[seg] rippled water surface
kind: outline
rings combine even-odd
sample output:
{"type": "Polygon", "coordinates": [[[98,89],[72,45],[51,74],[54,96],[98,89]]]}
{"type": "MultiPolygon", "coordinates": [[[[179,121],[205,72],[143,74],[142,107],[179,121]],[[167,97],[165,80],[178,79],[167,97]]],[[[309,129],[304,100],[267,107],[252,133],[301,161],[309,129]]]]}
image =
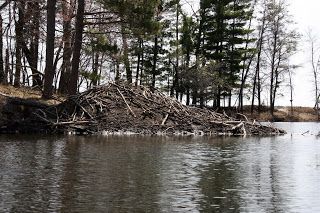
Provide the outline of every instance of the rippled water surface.
{"type": "Polygon", "coordinates": [[[0,212],[320,212],[320,139],[316,136],[320,130],[320,125],[315,123],[278,123],[290,133],[285,136],[260,138],[256,137],[243,138],[235,137],[218,138],[200,137],[74,137],[6,136],[0,136],[0,212]]]}

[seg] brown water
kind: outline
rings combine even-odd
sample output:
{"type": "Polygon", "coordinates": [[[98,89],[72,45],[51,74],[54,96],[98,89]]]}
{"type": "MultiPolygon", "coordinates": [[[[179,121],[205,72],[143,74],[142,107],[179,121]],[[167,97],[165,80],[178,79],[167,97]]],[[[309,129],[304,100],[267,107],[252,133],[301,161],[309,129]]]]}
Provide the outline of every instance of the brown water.
{"type": "Polygon", "coordinates": [[[320,125],[315,123],[283,123],[278,125],[291,132],[285,136],[257,138],[245,138],[229,137],[225,138],[191,137],[53,137],[29,136],[0,136],[0,212],[320,212],[320,141],[315,135],[320,129],[320,125]],[[311,132],[302,136],[307,130],[311,132]]]}

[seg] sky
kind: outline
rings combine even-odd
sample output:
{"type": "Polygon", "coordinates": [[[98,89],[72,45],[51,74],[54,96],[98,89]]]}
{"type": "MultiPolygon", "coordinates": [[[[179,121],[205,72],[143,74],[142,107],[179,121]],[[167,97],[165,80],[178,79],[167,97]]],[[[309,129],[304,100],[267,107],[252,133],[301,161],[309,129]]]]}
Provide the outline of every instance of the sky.
{"type": "MultiPolygon", "coordinates": [[[[299,106],[309,106],[313,107],[315,102],[314,97],[313,75],[310,63],[310,48],[307,42],[305,36],[308,30],[311,29],[313,34],[317,37],[320,45],[320,0],[288,0],[290,13],[292,14],[298,30],[304,37],[301,39],[299,47],[299,53],[292,57],[291,63],[301,65],[301,67],[295,70],[295,74],[293,77],[294,87],[294,91],[293,104],[299,106]]],[[[289,105],[290,103],[288,95],[285,97],[281,97],[277,105],[289,105]]],[[[320,50],[319,48],[317,55],[320,55],[320,50]]]]}

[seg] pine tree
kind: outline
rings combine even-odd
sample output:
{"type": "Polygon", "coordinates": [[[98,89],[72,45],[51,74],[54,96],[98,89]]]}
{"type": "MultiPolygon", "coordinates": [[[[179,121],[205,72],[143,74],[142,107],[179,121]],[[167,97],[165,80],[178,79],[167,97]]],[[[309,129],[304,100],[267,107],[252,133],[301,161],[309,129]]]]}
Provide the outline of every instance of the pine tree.
{"type": "Polygon", "coordinates": [[[190,94],[192,78],[190,78],[192,70],[193,69],[190,69],[191,56],[194,50],[194,39],[195,37],[194,32],[195,28],[195,24],[192,17],[188,17],[187,15],[183,15],[182,33],[180,41],[183,57],[181,76],[181,84],[182,90],[186,92],[186,105],[190,105],[190,94]]]}
{"type": "Polygon", "coordinates": [[[99,0],[104,6],[107,10],[115,14],[119,18],[122,37],[123,57],[122,55],[124,65],[126,72],[127,83],[132,83],[132,77],[133,75],[131,67],[129,58],[130,50],[130,39],[127,35],[132,35],[133,37],[137,37],[141,40],[145,35],[152,34],[159,29],[159,26],[156,19],[160,1],[156,0],[141,1],[137,0],[128,1],[124,0],[99,0]]]}
{"type": "Polygon", "coordinates": [[[208,6],[206,14],[206,21],[204,25],[204,47],[205,55],[208,60],[213,60],[217,65],[218,78],[221,80],[216,89],[215,106],[220,107],[220,100],[222,94],[229,97],[229,107],[231,104],[231,95],[232,88],[236,87],[239,80],[239,74],[243,64],[244,56],[247,50],[245,50],[244,45],[247,41],[246,36],[248,29],[246,29],[246,25],[252,14],[250,10],[250,0],[208,0],[207,4],[208,6]]]}

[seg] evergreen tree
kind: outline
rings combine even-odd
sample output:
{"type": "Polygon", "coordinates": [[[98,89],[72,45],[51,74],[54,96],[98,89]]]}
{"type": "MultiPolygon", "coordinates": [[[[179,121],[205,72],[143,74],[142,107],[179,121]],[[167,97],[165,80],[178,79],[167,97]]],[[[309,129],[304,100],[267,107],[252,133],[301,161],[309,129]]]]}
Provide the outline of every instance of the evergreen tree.
{"type": "Polygon", "coordinates": [[[217,65],[218,78],[220,79],[220,83],[218,84],[216,89],[215,106],[220,107],[220,101],[221,95],[228,96],[229,98],[229,107],[231,104],[231,92],[232,88],[236,87],[239,80],[239,74],[241,69],[242,69],[244,57],[247,50],[243,47],[247,41],[246,36],[248,29],[246,29],[246,25],[252,14],[250,10],[250,0],[208,0],[207,4],[206,21],[204,25],[204,47],[205,55],[208,60],[213,60],[217,65]]]}
{"type": "Polygon", "coordinates": [[[133,76],[129,58],[130,48],[130,37],[127,35],[132,35],[133,37],[137,37],[141,40],[145,35],[152,34],[159,29],[159,26],[156,19],[158,11],[161,10],[160,5],[160,0],[154,0],[143,1],[135,0],[129,1],[123,0],[100,0],[100,1],[108,11],[112,12],[119,20],[121,30],[123,51],[123,61],[125,66],[127,82],[132,83],[132,76],[133,76]]]}
{"type": "Polygon", "coordinates": [[[183,56],[181,75],[181,85],[182,91],[185,91],[186,95],[186,105],[190,105],[190,96],[191,84],[192,80],[191,75],[192,69],[190,69],[191,57],[191,56],[194,51],[194,43],[195,33],[194,35],[195,28],[195,24],[192,17],[188,17],[187,15],[183,15],[182,33],[180,41],[182,51],[181,51],[183,56]]]}

